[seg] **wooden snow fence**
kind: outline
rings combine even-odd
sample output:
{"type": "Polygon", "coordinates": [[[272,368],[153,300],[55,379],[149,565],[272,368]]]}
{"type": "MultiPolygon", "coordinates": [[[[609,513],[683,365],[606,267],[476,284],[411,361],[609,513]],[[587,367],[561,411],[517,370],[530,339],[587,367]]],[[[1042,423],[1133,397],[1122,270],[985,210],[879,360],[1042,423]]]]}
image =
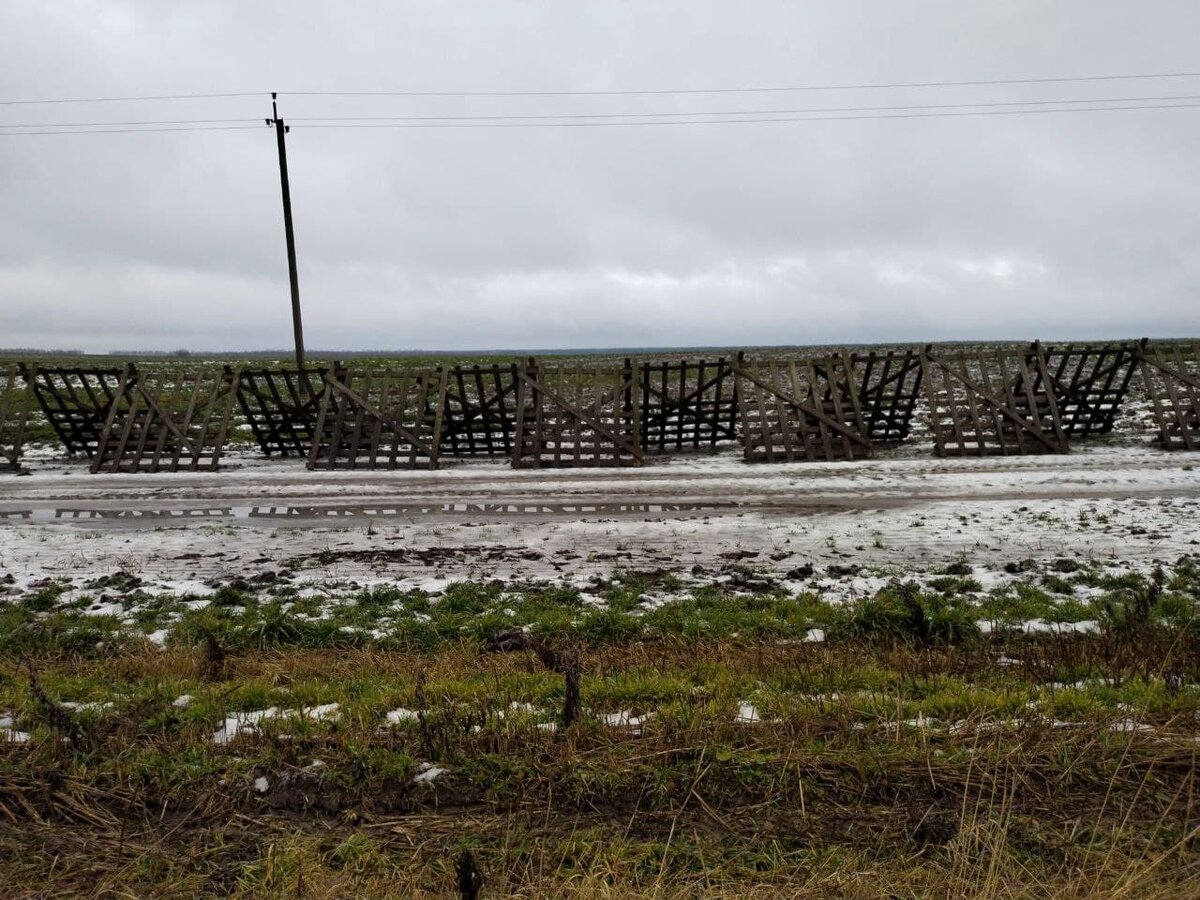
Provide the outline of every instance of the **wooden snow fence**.
{"type": "Polygon", "coordinates": [[[735,384],[734,364],[724,357],[714,360],[667,362],[643,362],[638,367],[638,388],[640,395],[640,444],[645,453],[659,454],[711,449],[723,442],[738,440],[738,397],[735,384]]]}
{"type": "MultiPolygon", "coordinates": [[[[915,412],[921,393],[923,376],[919,351],[908,349],[849,353],[849,364],[860,393],[860,405],[867,424],[867,432],[874,446],[896,446],[909,437],[915,412]]],[[[851,382],[842,381],[840,386],[846,390],[851,382]]]]}
{"type": "Polygon", "coordinates": [[[540,363],[532,358],[517,368],[516,421],[512,462],[514,468],[562,467],[640,466],[644,457],[640,436],[640,415],[641,393],[636,384],[632,362],[628,359],[622,366],[576,363],[540,363]]]}
{"type": "Polygon", "coordinates": [[[106,420],[91,460],[91,472],[146,472],[217,469],[232,421],[237,392],[237,377],[229,378],[223,368],[213,366],[191,371],[144,373],[128,365],[123,371],[114,392],[115,401],[109,404],[106,420]]]}
{"type": "Polygon", "coordinates": [[[1111,433],[1137,367],[1137,347],[1128,343],[1089,345],[1042,346],[1035,341],[1026,356],[1026,368],[1032,377],[1032,392],[1026,391],[1025,375],[1019,376],[1012,393],[1018,405],[1028,405],[1030,392],[1041,417],[1050,411],[1046,397],[1053,396],[1063,434],[1072,438],[1111,433]],[[1036,362],[1040,346],[1044,359],[1044,368],[1036,362]]]}
{"type": "Polygon", "coordinates": [[[1144,341],[1137,351],[1145,387],[1159,431],[1159,443],[1166,450],[1200,450],[1200,342],[1178,342],[1149,344],[1144,341]]]}
{"type": "Polygon", "coordinates": [[[308,457],[316,430],[324,387],[325,368],[285,369],[243,369],[239,372],[227,366],[224,373],[231,380],[237,379],[237,397],[242,414],[260,449],[266,456],[289,456],[308,457]]]}
{"type": "Polygon", "coordinates": [[[920,353],[936,455],[941,456],[975,456],[1062,453],[1068,450],[1054,391],[1035,392],[1035,385],[1052,383],[1043,350],[1035,344],[1032,348],[978,348],[970,350],[935,350],[929,346],[920,353]]]}
{"type": "Polygon", "coordinates": [[[28,377],[39,406],[46,420],[70,455],[82,454],[90,459],[94,458],[102,440],[104,430],[114,407],[126,404],[134,382],[129,376],[132,369],[128,366],[106,368],[58,367],[39,367],[30,371],[28,377]]]}
{"type": "Polygon", "coordinates": [[[390,368],[347,368],[327,372],[314,438],[308,457],[308,469],[437,469],[440,455],[442,421],[447,389],[447,369],[390,368]]]}
{"type": "Polygon", "coordinates": [[[744,458],[750,462],[817,461],[853,460],[870,457],[873,453],[869,422],[863,410],[861,390],[849,354],[843,354],[807,360],[783,359],[739,360],[736,366],[737,387],[744,458]]]}
{"type": "Polygon", "coordinates": [[[22,471],[20,464],[28,419],[29,401],[26,374],[17,363],[0,366],[0,471],[17,472],[22,471]]]}
{"type": "Polygon", "coordinates": [[[484,365],[457,365],[448,369],[440,437],[441,454],[455,457],[512,459],[517,416],[518,363],[484,365]]]}

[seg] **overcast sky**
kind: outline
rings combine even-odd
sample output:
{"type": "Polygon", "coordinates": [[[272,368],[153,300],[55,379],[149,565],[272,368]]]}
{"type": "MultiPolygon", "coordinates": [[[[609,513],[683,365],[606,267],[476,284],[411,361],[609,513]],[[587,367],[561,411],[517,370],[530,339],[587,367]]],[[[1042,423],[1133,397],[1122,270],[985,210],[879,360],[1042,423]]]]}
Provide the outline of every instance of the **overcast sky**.
{"type": "MultiPolygon", "coordinates": [[[[1177,96],[1200,96],[1200,77],[1054,84],[756,93],[524,97],[282,97],[280,114],[295,121],[288,144],[307,345],[325,349],[447,349],[788,344],[972,338],[1191,336],[1200,333],[1200,108],[1052,114],[596,128],[312,128],[302,117],[644,114],[1177,96]]],[[[0,98],[29,99],[263,91],[604,91],[951,81],[1200,71],[1200,2],[1001,1],[753,2],[279,2],[0,0],[0,98]]],[[[0,137],[0,347],[253,349],[288,347],[291,330],[275,139],[261,122],[246,130],[0,137]]],[[[0,106],[0,124],[253,119],[271,111],[263,96],[162,102],[0,106]]]]}

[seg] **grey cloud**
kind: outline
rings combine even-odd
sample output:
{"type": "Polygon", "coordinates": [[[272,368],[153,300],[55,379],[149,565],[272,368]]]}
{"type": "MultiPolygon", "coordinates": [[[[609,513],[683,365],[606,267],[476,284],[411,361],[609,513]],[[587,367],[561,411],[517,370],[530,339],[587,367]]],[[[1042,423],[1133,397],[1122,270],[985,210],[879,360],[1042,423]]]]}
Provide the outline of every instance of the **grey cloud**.
{"type": "MultiPolygon", "coordinates": [[[[1200,260],[1200,109],[974,118],[789,123],[770,125],[554,129],[332,130],[304,128],[303,116],[633,112],[905,104],[1200,93],[1198,78],[1155,82],[752,95],[538,98],[283,98],[283,113],[296,124],[288,140],[308,344],[328,348],[632,346],[1025,337],[1097,337],[1196,334],[1200,260]]],[[[438,4],[80,2],[14,3],[0,39],[0,80],[7,96],[66,96],[286,89],[575,89],[908,81],[1191,69],[1200,7],[1170,2],[853,3],[438,4]]],[[[290,328],[274,140],[266,126],[254,131],[0,138],[0,345],[244,349],[287,346],[290,328]]],[[[169,103],[0,108],[2,122],[263,117],[270,107],[257,97],[169,103]]]]}

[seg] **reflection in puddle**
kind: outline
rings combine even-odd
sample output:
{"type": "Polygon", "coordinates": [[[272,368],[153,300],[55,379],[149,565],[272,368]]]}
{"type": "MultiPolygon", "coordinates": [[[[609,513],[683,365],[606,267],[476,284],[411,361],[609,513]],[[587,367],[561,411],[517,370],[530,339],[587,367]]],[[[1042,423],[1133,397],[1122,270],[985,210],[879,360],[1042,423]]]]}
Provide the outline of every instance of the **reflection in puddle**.
{"type": "Polygon", "coordinates": [[[474,514],[496,516],[650,514],[701,513],[740,507],[741,503],[734,501],[702,501],[698,502],[649,502],[627,503],[584,502],[566,503],[485,503],[455,502],[408,504],[313,506],[282,505],[196,507],[192,508],[116,508],[70,507],[51,509],[0,511],[0,519],[14,519],[31,522],[58,521],[183,521],[232,519],[275,520],[324,520],[350,518],[409,517],[451,514],[474,514]]]}
{"type": "Polygon", "coordinates": [[[107,509],[85,508],[60,508],[54,510],[54,519],[84,520],[93,519],[186,519],[235,517],[234,507],[217,507],[211,508],[176,509],[107,509]]]}

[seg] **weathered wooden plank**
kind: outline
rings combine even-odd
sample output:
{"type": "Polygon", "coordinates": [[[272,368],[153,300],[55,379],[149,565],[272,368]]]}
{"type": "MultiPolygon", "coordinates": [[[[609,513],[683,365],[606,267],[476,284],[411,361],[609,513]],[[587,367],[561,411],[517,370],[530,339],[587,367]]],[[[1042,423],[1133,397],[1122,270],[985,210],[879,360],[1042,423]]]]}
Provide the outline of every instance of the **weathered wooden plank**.
{"type": "Polygon", "coordinates": [[[28,370],[14,363],[0,367],[0,471],[19,472],[23,471],[20,461],[23,451],[31,398],[27,380],[28,370]]]}
{"type": "Polygon", "coordinates": [[[222,368],[213,367],[186,372],[144,373],[128,366],[119,380],[91,460],[91,470],[113,472],[197,470],[217,468],[228,433],[237,391],[237,376],[232,377],[222,368]]]}
{"type": "Polygon", "coordinates": [[[713,448],[721,442],[738,440],[737,429],[729,424],[728,417],[733,398],[732,392],[725,394],[726,383],[733,380],[733,367],[722,356],[714,364],[705,360],[670,362],[642,363],[638,370],[641,402],[641,445],[647,452],[662,453],[713,448]]]}
{"type": "Polygon", "coordinates": [[[736,392],[741,399],[740,420],[745,458],[749,461],[854,459],[871,456],[873,449],[862,407],[850,399],[859,397],[859,388],[845,358],[839,355],[798,363],[793,359],[777,359],[748,362],[741,357],[736,365],[736,392]]]}
{"type": "Polygon", "coordinates": [[[517,369],[519,382],[516,431],[512,460],[515,467],[561,466],[625,466],[642,464],[643,452],[640,440],[640,393],[635,389],[632,363],[618,368],[600,365],[540,364],[533,360],[517,369]]]}
{"type": "Polygon", "coordinates": [[[1169,450],[1200,450],[1200,342],[1188,344],[1180,343],[1167,344],[1143,342],[1137,353],[1145,387],[1159,432],[1158,439],[1161,446],[1169,450]]]}
{"type": "Polygon", "coordinates": [[[43,415],[69,454],[85,454],[90,460],[95,453],[112,404],[128,403],[128,398],[119,392],[124,368],[84,368],[38,367],[28,373],[28,378],[43,415]]]}
{"type": "Polygon", "coordinates": [[[1015,348],[976,349],[972,351],[935,351],[928,346],[920,354],[936,451],[939,456],[962,455],[993,455],[1066,452],[1067,445],[1053,391],[1036,396],[1032,386],[1038,381],[1048,382],[1045,358],[1039,347],[1015,348]]]}
{"type": "Polygon", "coordinates": [[[437,468],[439,463],[442,419],[440,409],[444,405],[448,372],[444,369],[429,370],[387,369],[339,369],[325,374],[326,387],[317,416],[317,428],[308,459],[309,469],[365,468],[372,469],[437,468]]]}
{"type": "MultiPolygon", "coordinates": [[[[307,456],[316,430],[323,388],[324,368],[289,369],[242,368],[238,382],[237,400],[243,416],[262,452],[268,456],[307,456]]],[[[233,378],[233,370],[226,367],[227,376],[233,378]]]]}
{"type": "Polygon", "coordinates": [[[442,454],[469,457],[503,458],[511,455],[516,416],[517,363],[501,365],[494,363],[487,367],[473,366],[455,366],[450,368],[445,399],[441,405],[442,425],[442,454]]]}

